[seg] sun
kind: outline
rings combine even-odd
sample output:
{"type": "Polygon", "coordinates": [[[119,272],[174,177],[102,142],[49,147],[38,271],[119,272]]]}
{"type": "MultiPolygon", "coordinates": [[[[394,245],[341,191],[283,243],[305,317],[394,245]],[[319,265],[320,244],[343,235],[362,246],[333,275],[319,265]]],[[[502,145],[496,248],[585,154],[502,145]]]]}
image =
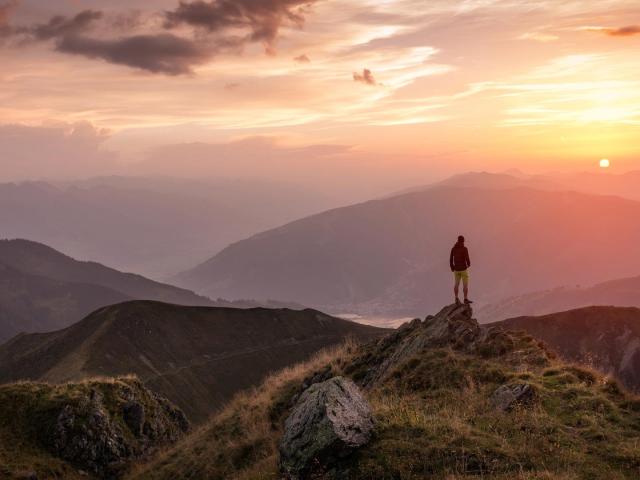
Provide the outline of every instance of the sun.
{"type": "Polygon", "coordinates": [[[600,167],[605,169],[610,167],[611,164],[609,159],[601,159],[599,163],[600,167]]]}

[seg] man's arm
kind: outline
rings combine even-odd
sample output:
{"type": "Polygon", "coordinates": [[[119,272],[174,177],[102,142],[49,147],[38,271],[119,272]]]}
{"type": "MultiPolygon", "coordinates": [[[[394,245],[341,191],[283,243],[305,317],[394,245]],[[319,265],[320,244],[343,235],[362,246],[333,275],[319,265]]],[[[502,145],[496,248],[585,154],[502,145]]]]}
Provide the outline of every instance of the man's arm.
{"type": "Polygon", "coordinates": [[[454,249],[452,249],[450,253],[450,266],[452,273],[455,269],[454,264],[454,249]]]}
{"type": "Polygon", "coordinates": [[[467,267],[468,269],[471,265],[468,249],[465,246],[465,254],[467,267]]]}

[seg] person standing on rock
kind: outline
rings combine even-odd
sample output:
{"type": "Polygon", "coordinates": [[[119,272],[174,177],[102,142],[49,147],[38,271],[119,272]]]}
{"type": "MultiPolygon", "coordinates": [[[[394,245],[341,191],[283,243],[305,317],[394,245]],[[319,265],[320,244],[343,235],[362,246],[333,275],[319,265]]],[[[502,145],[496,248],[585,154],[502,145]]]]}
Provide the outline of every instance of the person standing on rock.
{"type": "Polygon", "coordinates": [[[472,302],[468,297],[469,273],[469,269],[471,265],[468,249],[465,245],[465,240],[464,236],[459,236],[457,242],[453,247],[450,254],[450,266],[451,270],[454,274],[454,291],[456,304],[460,304],[459,295],[459,287],[461,280],[463,284],[464,304],[471,304],[472,302]]]}

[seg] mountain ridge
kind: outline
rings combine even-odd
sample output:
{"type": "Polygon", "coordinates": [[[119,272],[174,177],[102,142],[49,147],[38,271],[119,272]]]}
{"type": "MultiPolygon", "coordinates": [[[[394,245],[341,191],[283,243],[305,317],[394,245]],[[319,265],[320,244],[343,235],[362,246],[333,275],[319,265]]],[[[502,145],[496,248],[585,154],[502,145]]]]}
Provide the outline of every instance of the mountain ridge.
{"type": "Polygon", "coordinates": [[[512,318],[519,316],[538,316],[596,305],[624,307],[640,307],[640,276],[615,280],[611,280],[586,287],[559,287],[554,289],[528,293],[521,296],[511,297],[492,304],[482,306],[477,311],[478,318],[481,323],[512,318]]]}
{"type": "Polygon", "coordinates": [[[182,306],[150,301],[132,301],[100,309],[79,322],[63,330],[45,334],[20,335],[0,347],[0,383],[26,379],[55,382],[78,381],[92,377],[106,377],[135,374],[153,390],[165,396],[181,407],[192,421],[201,421],[240,389],[250,387],[270,372],[304,359],[320,349],[340,343],[351,336],[363,341],[381,335],[386,331],[335,318],[314,310],[239,309],[196,306],[182,306]]]}

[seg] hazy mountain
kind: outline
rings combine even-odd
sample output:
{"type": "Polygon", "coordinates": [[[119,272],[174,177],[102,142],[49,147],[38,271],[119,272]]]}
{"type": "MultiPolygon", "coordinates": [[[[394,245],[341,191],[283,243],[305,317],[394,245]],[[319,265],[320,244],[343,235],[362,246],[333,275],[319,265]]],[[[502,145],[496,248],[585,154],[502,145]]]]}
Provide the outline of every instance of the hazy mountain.
{"type": "Polygon", "coordinates": [[[245,300],[229,301],[222,299],[212,300],[184,289],[153,281],[139,275],[121,272],[97,263],[78,261],[42,244],[26,240],[0,240],[0,343],[21,332],[46,332],[69,326],[100,307],[133,299],[154,300],[185,305],[195,305],[240,308],[266,307],[271,308],[304,308],[300,304],[270,300],[245,300]]]}
{"type": "Polygon", "coordinates": [[[106,287],[120,292],[131,298],[157,300],[187,305],[202,305],[212,304],[211,300],[184,289],[150,280],[140,275],[122,272],[95,262],[81,261],[76,260],[46,245],[28,240],[18,239],[14,240],[0,240],[0,262],[28,274],[42,276],[59,281],[85,283],[106,287]]]}
{"type": "Polygon", "coordinates": [[[477,309],[477,318],[482,322],[501,320],[518,316],[531,315],[541,315],[595,305],[606,305],[622,307],[640,307],[640,277],[635,277],[610,281],[587,287],[560,287],[509,298],[477,309]]]}
{"type": "Polygon", "coordinates": [[[612,195],[630,199],[640,201],[640,171],[633,171],[620,174],[615,174],[604,172],[595,173],[587,172],[561,173],[553,173],[538,175],[530,175],[517,171],[510,171],[502,173],[482,172],[471,172],[455,175],[440,182],[430,185],[426,185],[409,188],[396,193],[391,196],[409,193],[415,193],[437,187],[447,186],[473,188],[494,188],[498,189],[527,188],[556,191],[572,191],[602,195],[612,195]]]}
{"type": "Polygon", "coordinates": [[[80,262],[40,243],[24,240],[0,240],[0,343],[21,332],[36,332],[51,331],[69,326],[100,307],[133,299],[157,300],[188,305],[215,305],[211,300],[183,289],[149,280],[139,275],[123,273],[94,262],[80,262]]]}
{"type": "Polygon", "coordinates": [[[473,299],[481,303],[565,284],[590,284],[609,279],[636,275],[640,270],[640,257],[627,252],[634,252],[640,239],[640,203],[615,197],[526,189],[492,189],[440,187],[333,210],[297,221],[232,245],[211,259],[175,279],[179,284],[211,296],[263,298],[286,298],[333,311],[353,311],[370,314],[417,315],[451,299],[452,278],[448,267],[448,254],[458,234],[466,235],[471,254],[473,299]]]}
{"type": "Polygon", "coordinates": [[[375,338],[386,331],[331,317],[313,310],[305,311],[257,309],[249,310],[178,306],[154,302],[136,301],[103,308],[67,329],[45,334],[20,335],[0,347],[0,383],[23,379],[62,382],[96,376],[115,376],[135,373],[146,385],[179,405],[191,419],[199,421],[241,389],[257,384],[268,373],[302,360],[322,348],[342,342],[346,337],[354,337],[361,340],[375,338]]]}
{"type": "Polygon", "coordinates": [[[0,262],[0,344],[21,332],[33,332],[48,331],[63,328],[101,307],[110,304],[122,302],[131,298],[120,292],[98,285],[62,281],[24,273],[0,262]]]}
{"type": "Polygon", "coordinates": [[[537,317],[518,317],[498,323],[508,329],[521,329],[542,340],[567,360],[590,365],[619,379],[629,387],[640,392],[640,308],[600,307],[589,307],[537,317]]]}
{"type": "Polygon", "coordinates": [[[335,206],[331,201],[319,194],[287,184],[255,180],[183,180],[164,178],[130,177],[106,177],[71,183],[42,183],[0,184],[0,238],[34,238],[78,258],[96,260],[122,270],[138,272],[157,279],[182,270],[215,253],[232,242],[303,216],[335,206]]]}

